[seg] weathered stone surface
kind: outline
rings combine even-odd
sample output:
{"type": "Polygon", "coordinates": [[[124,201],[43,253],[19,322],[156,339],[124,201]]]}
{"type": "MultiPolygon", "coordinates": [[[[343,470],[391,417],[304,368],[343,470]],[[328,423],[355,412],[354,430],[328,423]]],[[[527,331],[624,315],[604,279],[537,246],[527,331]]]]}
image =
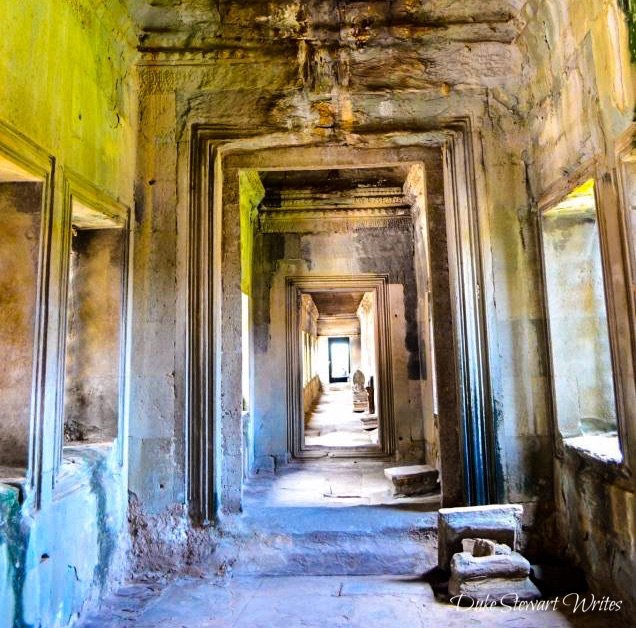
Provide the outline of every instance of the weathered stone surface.
{"type": "Polygon", "coordinates": [[[435,561],[434,533],[435,521],[434,513],[424,513],[402,509],[389,509],[381,507],[354,508],[338,507],[281,508],[273,507],[256,508],[252,507],[238,520],[229,518],[222,522],[223,532],[233,563],[233,573],[237,575],[271,575],[282,576],[323,575],[422,574],[433,568],[435,561]]]}
{"type": "MultiPolygon", "coordinates": [[[[0,182],[0,214],[3,218],[0,239],[0,346],[4,355],[8,357],[0,371],[0,415],[2,419],[2,428],[0,432],[0,465],[11,467],[26,467],[28,459],[29,435],[29,409],[32,383],[34,324],[37,303],[36,296],[38,265],[38,252],[42,197],[41,185],[33,182],[0,182]]],[[[9,471],[9,475],[14,476],[16,471],[9,471]]]]}
{"type": "Polygon", "coordinates": [[[496,543],[488,539],[462,539],[462,551],[467,552],[475,556],[496,555],[494,554],[505,555],[509,554],[513,551],[508,545],[496,543]]]}
{"type": "Polygon", "coordinates": [[[438,471],[428,465],[412,465],[408,466],[387,468],[384,471],[385,476],[392,481],[395,495],[415,495],[427,493],[436,490],[438,483],[438,471]]]}
{"type": "Polygon", "coordinates": [[[539,599],[542,595],[529,578],[510,579],[494,577],[479,580],[461,581],[451,579],[449,583],[449,593],[452,602],[460,602],[459,596],[468,600],[490,603],[513,604],[517,601],[526,601],[539,599]]]}
{"type": "Polygon", "coordinates": [[[467,552],[459,552],[453,556],[450,567],[452,576],[464,580],[468,580],[476,578],[492,578],[496,577],[507,578],[517,578],[529,576],[530,571],[530,564],[519,552],[513,552],[508,555],[494,555],[476,557],[467,552]]]}
{"type": "Polygon", "coordinates": [[[489,556],[496,554],[495,549],[496,544],[494,542],[487,539],[476,539],[471,554],[476,557],[489,556]]]}
{"type": "MultiPolygon", "coordinates": [[[[74,171],[114,197],[132,205],[135,190],[134,343],[130,407],[131,465],[120,474],[151,511],[185,502],[186,471],[187,393],[188,263],[191,197],[191,125],[204,125],[229,134],[262,134],[256,143],[269,153],[273,141],[287,146],[300,142],[371,145],[377,137],[439,127],[459,119],[473,121],[474,187],[483,247],[483,302],[486,318],[492,399],[497,415],[494,435],[504,500],[556,504],[558,533],[540,539],[569,547],[590,575],[595,590],[613,593],[634,607],[635,511],[632,487],[606,467],[582,466],[579,454],[568,452],[554,463],[541,289],[534,210],[543,196],[593,162],[599,178],[610,182],[601,193],[609,217],[617,204],[615,146],[630,134],[635,101],[625,22],[618,3],[587,0],[406,0],[335,3],[327,0],[293,1],[126,0],[138,26],[129,25],[123,2],[98,3],[87,0],[26,0],[6,4],[0,73],[0,118],[51,153],[58,173],[74,171]],[[141,85],[138,116],[136,86],[141,85]]],[[[433,297],[446,300],[434,307],[440,421],[430,421],[421,437],[429,464],[441,460],[446,504],[461,504],[462,478],[454,464],[459,456],[454,343],[448,277],[445,176],[434,176],[427,161],[433,297]]],[[[230,338],[217,346],[225,355],[214,371],[223,374],[212,427],[219,438],[213,481],[222,505],[240,509],[242,434],[236,373],[240,370],[239,345],[230,338]]],[[[50,579],[65,583],[64,569],[69,565],[80,575],[64,617],[71,617],[86,596],[85,557],[65,555],[61,561],[43,545],[51,560],[32,558],[21,599],[35,599],[50,579]]],[[[213,294],[218,305],[229,287],[236,296],[223,301],[223,335],[240,323],[238,276],[210,257],[210,268],[224,277],[213,294]]],[[[421,392],[406,364],[394,379],[406,388],[397,395],[412,417],[431,416],[412,409],[421,392]]],[[[80,510],[63,499],[54,519],[48,488],[34,524],[56,520],[62,528],[80,510]]],[[[283,414],[267,406],[257,426],[271,426],[273,444],[287,444],[283,414]]],[[[43,486],[50,487],[54,455],[53,420],[46,419],[43,486]]],[[[224,255],[236,263],[239,237],[235,225],[223,233],[224,255]]],[[[47,622],[63,587],[56,587],[42,616],[24,618],[25,623],[47,622]]],[[[398,433],[399,455],[409,450],[414,422],[398,433]]],[[[50,339],[55,337],[56,277],[53,273],[50,339]]],[[[394,302],[407,313],[416,311],[413,301],[397,293],[394,302]]],[[[288,239],[286,257],[301,260],[306,255],[288,239]]],[[[272,461],[287,455],[274,447],[259,452],[272,461]]],[[[92,557],[95,538],[77,544],[85,555],[92,557]]],[[[620,359],[621,371],[630,379],[632,360],[620,359]]],[[[104,502],[120,504],[110,485],[104,502]]],[[[279,342],[267,329],[255,339],[279,342]]],[[[56,219],[51,250],[60,249],[56,219]]],[[[618,289],[615,310],[624,309],[618,289]]]]}
{"type": "Polygon", "coordinates": [[[464,551],[454,555],[451,561],[451,576],[449,582],[449,594],[453,597],[464,597],[477,601],[501,603],[503,601],[527,600],[538,599],[541,595],[529,578],[530,564],[521,554],[514,552],[507,554],[495,554],[497,544],[487,539],[476,539],[473,545],[473,553],[464,551]]]}
{"type": "Polygon", "coordinates": [[[448,569],[452,556],[462,550],[462,540],[468,538],[487,538],[508,545],[515,550],[518,546],[523,508],[519,505],[489,505],[485,506],[458,508],[445,508],[439,510],[438,539],[438,548],[439,566],[443,569],[448,569]]]}
{"type": "Polygon", "coordinates": [[[575,626],[592,626],[589,621],[581,622],[565,613],[561,609],[546,613],[530,609],[519,609],[512,613],[506,608],[500,607],[475,609],[458,607],[436,600],[430,585],[418,578],[394,576],[268,577],[255,578],[234,576],[182,577],[153,586],[149,592],[147,584],[135,597],[111,596],[100,611],[79,624],[79,628],[102,628],[106,626],[211,626],[265,627],[328,626],[418,628],[443,627],[500,628],[549,626],[553,628],[571,628],[575,626]]]}

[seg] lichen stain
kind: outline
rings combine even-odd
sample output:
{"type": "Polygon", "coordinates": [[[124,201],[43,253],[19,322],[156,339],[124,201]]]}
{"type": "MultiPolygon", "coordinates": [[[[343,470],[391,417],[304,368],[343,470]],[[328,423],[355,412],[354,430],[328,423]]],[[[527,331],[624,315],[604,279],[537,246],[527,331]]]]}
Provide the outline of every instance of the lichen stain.
{"type": "Polygon", "coordinates": [[[29,626],[24,619],[25,611],[23,591],[26,579],[27,550],[30,536],[30,530],[27,519],[23,518],[18,489],[10,487],[2,486],[0,490],[0,548],[6,545],[9,559],[9,566],[8,580],[11,584],[15,606],[14,611],[13,628],[24,628],[29,626]]]}
{"type": "Polygon", "coordinates": [[[109,472],[107,459],[102,456],[95,456],[92,467],[90,482],[91,491],[96,499],[97,511],[96,522],[98,533],[98,561],[94,569],[94,579],[99,585],[101,590],[105,589],[112,560],[117,548],[117,532],[112,528],[108,511],[109,501],[106,489],[107,484],[105,477],[109,472]]]}

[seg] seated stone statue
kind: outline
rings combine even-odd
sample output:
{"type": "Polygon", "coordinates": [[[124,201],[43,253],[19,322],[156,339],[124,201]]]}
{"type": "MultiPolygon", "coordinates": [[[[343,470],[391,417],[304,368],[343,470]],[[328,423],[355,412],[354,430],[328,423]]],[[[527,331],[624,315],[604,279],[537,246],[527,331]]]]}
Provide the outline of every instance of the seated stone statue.
{"type": "Polygon", "coordinates": [[[366,382],[364,373],[359,369],[353,374],[352,381],[353,407],[353,412],[365,412],[368,408],[368,394],[365,388],[365,382],[366,382]]]}

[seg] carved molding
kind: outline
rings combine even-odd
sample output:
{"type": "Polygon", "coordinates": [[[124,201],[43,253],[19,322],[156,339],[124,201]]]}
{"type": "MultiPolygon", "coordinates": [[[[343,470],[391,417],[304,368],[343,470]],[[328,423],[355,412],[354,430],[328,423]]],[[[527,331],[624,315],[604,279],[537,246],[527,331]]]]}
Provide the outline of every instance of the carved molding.
{"type": "Polygon", "coordinates": [[[287,233],[335,231],[339,232],[370,228],[407,227],[411,224],[411,208],[401,189],[396,187],[383,188],[361,188],[339,192],[316,193],[310,189],[304,190],[288,190],[281,192],[279,198],[266,197],[259,209],[259,227],[263,233],[287,233]]]}
{"type": "Polygon", "coordinates": [[[163,49],[141,50],[141,57],[138,62],[139,67],[146,67],[192,65],[204,65],[214,61],[249,62],[254,59],[262,59],[262,49],[258,47],[251,48],[232,46],[219,46],[214,48],[202,49],[163,49]]]}
{"type": "Polygon", "coordinates": [[[267,198],[262,207],[262,211],[284,211],[291,210],[302,211],[325,210],[372,209],[396,209],[401,208],[408,210],[410,204],[399,188],[376,189],[372,192],[363,189],[340,193],[321,193],[313,191],[293,191],[281,193],[280,199],[267,198]]]}
{"type": "Polygon", "coordinates": [[[303,210],[334,210],[354,208],[386,208],[401,207],[408,208],[409,206],[403,195],[397,196],[361,197],[345,198],[329,197],[325,198],[317,195],[309,199],[301,198],[282,199],[280,205],[274,206],[264,206],[263,210],[268,211],[303,210]]]}
{"type": "Polygon", "coordinates": [[[371,213],[363,212],[350,212],[341,211],[337,212],[284,212],[280,215],[275,213],[259,214],[259,228],[264,233],[287,233],[346,232],[360,229],[383,228],[401,228],[405,229],[411,227],[412,221],[409,215],[400,215],[378,212],[371,213]]]}
{"type": "Polygon", "coordinates": [[[281,200],[294,199],[313,199],[317,198],[338,200],[343,199],[353,199],[362,198],[403,196],[403,191],[401,187],[392,186],[394,187],[361,187],[353,189],[336,192],[328,192],[316,193],[314,188],[285,190],[281,191],[280,196],[281,200]]]}

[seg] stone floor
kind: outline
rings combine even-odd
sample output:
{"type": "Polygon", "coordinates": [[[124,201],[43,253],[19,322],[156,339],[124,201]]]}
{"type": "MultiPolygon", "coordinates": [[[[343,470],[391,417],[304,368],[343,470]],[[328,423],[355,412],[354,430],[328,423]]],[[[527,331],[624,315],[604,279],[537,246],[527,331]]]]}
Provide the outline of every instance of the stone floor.
{"type": "Polygon", "coordinates": [[[188,576],[130,583],[103,600],[100,609],[77,623],[82,628],[126,627],[199,628],[213,627],[260,628],[384,628],[545,627],[549,628],[623,626],[611,612],[599,615],[572,612],[572,608],[530,610],[518,608],[462,608],[450,604],[432,577],[427,580],[420,574],[434,574],[437,561],[436,526],[439,495],[394,501],[383,473],[384,463],[377,461],[315,461],[290,466],[277,473],[251,480],[246,487],[244,512],[219,523],[219,540],[212,564],[193,569],[188,576]],[[340,488],[326,495],[325,486],[340,488]]]}
{"type": "Polygon", "coordinates": [[[334,448],[367,447],[377,445],[378,434],[377,429],[369,431],[364,429],[360,419],[367,414],[353,412],[351,386],[333,386],[322,392],[320,398],[307,416],[305,430],[305,445],[334,448]]]}
{"type": "Polygon", "coordinates": [[[526,627],[580,627],[623,626],[612,613],[573,613],[572,605],[559,609],[530,610],[517,608],[461,608],[435,598],[431,586],[420,578],[408,577],[347,577],[337,576],[315,577],[228,577],[204,576],[199,578],[182,577],[164,585],[138,583],[122,588],[103,603],[101,610],[79,622],[81,628],[98,628],[128,626],[174,628],[236,627],[241,628],[333,628],[344,627],[367,628],[461,628],[472,626],[519,628],[526,627]]]}
{"type": "Polygon", "coordinates": [[[439,492],[430,495],[407,498],[393,498],[392,493],[392,485],[384,475],[384,467],[395,466],[394,462],[387,462],[359,459],[321,459],[291,464],[278,470],[275,474],[261,474],[245,483],[244,502],[246,511],[267,506],[285,507],[314,506],[342,506],[383,505],[405,506],[410,505],[415,509],[427,511],[439,508],[440,504],[439,492]]]}

